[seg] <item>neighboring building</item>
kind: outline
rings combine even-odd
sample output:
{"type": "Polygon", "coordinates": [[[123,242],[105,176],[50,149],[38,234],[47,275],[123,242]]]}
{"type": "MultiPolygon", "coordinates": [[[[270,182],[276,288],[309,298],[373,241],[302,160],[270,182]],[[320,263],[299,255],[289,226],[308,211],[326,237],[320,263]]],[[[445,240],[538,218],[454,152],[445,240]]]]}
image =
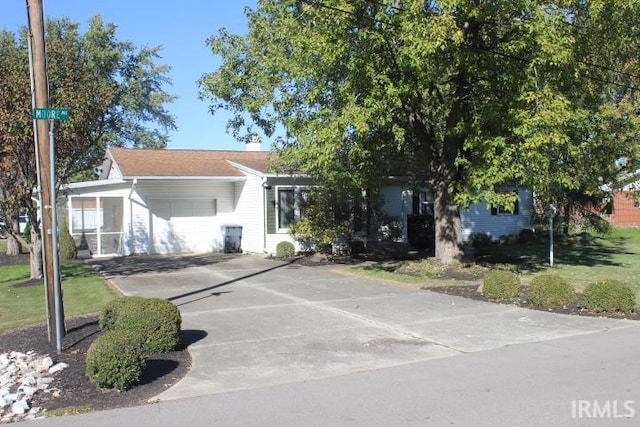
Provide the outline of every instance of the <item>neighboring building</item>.
{"type": "Polygon", "coordinates": [[[636,197],[636,191],[619,191],[612,194],[612,202],[613,207],[612,212],[608,217],[610,223],[614,226],[628,227],[629,226],[640,226],[640,205],[636,197]]]}
{"type": "MultiPolygon", "coordinates": [[[[80,248],[88,249],[93,256],[106,256],[140,254],[199,253],[241,249],[248,252],[274,253],[280,241],[293,241],[289,233],[289,224],[301,216],[297,205],[298,195],[314,183],[306,176],[273,174],[268,171],[270,153],[256,150],[256,142],[248,142],[246,151],[183,150],[163,150],[108,148],[99,180],[69,184],[63,189],[67,205],[64,211],[70,231],[80,248]]],[[[416,218],[425,223],[432,222],[432,204],[428,192],[414,190],[400,180],[383,187],[385,219],[378,221],[378,230],[384,234],[395,228],[389,236],[397,241],[411,242],[416,218]]],[[[531,228],[532,195],[530,191],[519,190],[521,199],[518,210],[512,214],[499,210],[492,211],[482,204],[474,205],[462,215],[465,239],[473,232],[489,233],[494,239],[506,234],[518,234],[522,228],[531,228]]]]}

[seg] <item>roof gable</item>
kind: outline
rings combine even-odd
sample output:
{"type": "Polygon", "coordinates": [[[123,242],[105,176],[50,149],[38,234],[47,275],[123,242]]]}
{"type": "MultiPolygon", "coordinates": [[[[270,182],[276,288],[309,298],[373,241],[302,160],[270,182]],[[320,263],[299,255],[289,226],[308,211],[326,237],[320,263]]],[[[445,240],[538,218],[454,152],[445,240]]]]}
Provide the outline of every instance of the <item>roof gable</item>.
{"type": "Polygon", "coordinates": [[[270,152],[248,151],[189,150],[155,149],[135,149],[110,147],[107,155],[111,157],[124,178],[131,177],[241,177],[245,175],[230,162],[233,162],[260,173],[266,173],[268,168],[270,152]]]}

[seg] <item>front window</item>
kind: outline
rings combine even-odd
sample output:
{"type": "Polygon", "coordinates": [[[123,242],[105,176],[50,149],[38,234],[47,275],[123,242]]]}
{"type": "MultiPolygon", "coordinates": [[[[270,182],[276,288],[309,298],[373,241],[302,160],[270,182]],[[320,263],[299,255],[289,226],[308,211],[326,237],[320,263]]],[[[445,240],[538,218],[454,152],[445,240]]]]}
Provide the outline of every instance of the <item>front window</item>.
{"type": "MultiPolygon", "coordinates": [[[[507,209],[507,207],[503,205],[493,206],[491,208],[491,215],[519,215],[520,206],[519,205],[519,199],[516,199],[513,206],[512,210],[507,209]]],[[[514,194],[519,197],[518,192],[514,190],[514,194]]]]}
{"type": "Polygon", "coordinates": [[[277,197],[277,202],[276,207],[278,230],[280,232],[287,232],[291,224],[297,220],[303,217],[301,210],[301,206],[300,201],[307,195],[307,190],[302,187],[276,187],[277,197]]]}

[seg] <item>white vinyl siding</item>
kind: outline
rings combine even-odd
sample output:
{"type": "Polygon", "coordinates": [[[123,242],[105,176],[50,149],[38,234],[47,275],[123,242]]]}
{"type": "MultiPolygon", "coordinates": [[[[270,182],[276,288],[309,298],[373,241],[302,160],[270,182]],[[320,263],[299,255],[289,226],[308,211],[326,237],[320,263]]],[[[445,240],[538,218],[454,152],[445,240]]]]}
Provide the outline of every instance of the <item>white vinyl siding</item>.
{"type": "Polygon", "coordinates": [[[531,190],[519,189],[518,192],[520,199],[518,205],[518,213],[516,214],[504,211],[496,215],[491,215],[491,206],[485,201],[471,204],[468,209],[462,211],[461,214],[463,229],[463,240],[467,241],[472,233],[484,233],[490,236],[493,240],[497,240],[502,236],[515,235],[519,234],[522,229],[532,229],[533,199],[533,195],[531,190]]]}

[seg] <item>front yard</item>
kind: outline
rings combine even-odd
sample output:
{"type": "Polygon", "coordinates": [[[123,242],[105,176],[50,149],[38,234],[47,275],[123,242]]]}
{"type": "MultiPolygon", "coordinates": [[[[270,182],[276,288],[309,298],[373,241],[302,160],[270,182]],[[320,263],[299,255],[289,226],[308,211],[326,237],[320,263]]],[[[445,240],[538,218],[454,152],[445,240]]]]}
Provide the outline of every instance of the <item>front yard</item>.
{"type": "Polygon", "coordinates": [[[528,284],[534,276],[543,273],[553,273],[559,275],[571,283],[578,291],[582,291],[589,283],[609,279],[616,279],[628,283],[634,290],[640,303],[640,228],[620,228],[603,235],[584,234],[568,237],[556,237],[554,243],[554,266],[549,266],[549,248],[547,235],[538,235],[533,242],[525,243],[511,242],[491,244],[476,250],[475,262],[471,264],[461,264],[445,267],[432,258],[420,261],[384,262],[364,266],[354,267],[354,272],[389,280],[394,280],[426,288],[430,287],[480,284],[485,273],[491,269],[507,269],[518,273],[523,284],[528,284]]]}
{"type": "MultiPolygon", "coordinates": [[[[21,255],[16,258],[5,256],[6,247],[4,241],[0,241],[0,297],[0,334],[14,328],[46,322],[46,297],[42,279],[36,280],[30,280],[29,260],[27,256],[21,255]]],[[[67,317],[98,312],[105,303],[116,297],[114,292],[92,267],[81,262],[65,262],[62,266],[62,280],[64,311],[67,317]]]]}

